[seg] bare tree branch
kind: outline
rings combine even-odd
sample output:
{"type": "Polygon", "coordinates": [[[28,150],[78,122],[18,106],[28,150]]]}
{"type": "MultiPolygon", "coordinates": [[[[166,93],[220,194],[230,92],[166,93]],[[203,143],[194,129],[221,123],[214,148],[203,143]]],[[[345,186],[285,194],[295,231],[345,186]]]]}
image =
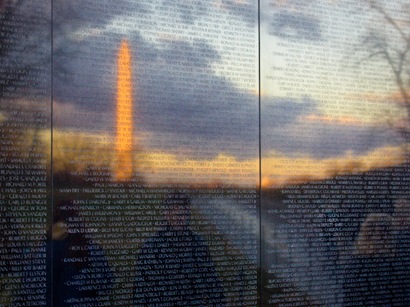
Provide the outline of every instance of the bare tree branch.
{"type": "MultiPolygon", "coordinates": [[[[410,142],[410,94],[409,90],[410,86],[410,31],[408,27],[410,23],[410,14],[408,14],[409,18],[405,20],[397,18],[391,13],[377,0],[364,0],[369,10],[377,13],[376,16],[379,16],[379,24],[376,19],[375,22],[361,39],[361,54],[365,55],[361,60],[360,64],[372,62],[385,63],[392,76],[391,80],[395,83],[400,99],[393,102],[403,111],[394,118],[389,118],[387,123],[390,128],[394,129],[406,144],[410,142]],[[403,118],[406,120],[403,125],[403,118]]],[[[408,11],[408,8],[403,7],[401,12],[404,13],[408,11]]]]}
{"type": "Polygon", "coordinates": [[[378,1],[371,0],[370,3],[370,7],[380,13],[387,22],[394,27],[405,41],[409,42],[410,40],[410,39],[398,25],[396,21],[388,14],[387,13],[385,9],[376,2],[378,1]]]}

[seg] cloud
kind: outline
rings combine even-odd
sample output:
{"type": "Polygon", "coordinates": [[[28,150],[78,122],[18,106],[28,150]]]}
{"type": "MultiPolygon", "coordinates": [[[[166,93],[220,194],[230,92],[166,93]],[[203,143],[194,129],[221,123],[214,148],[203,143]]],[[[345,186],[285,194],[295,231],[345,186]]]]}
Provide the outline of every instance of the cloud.
{"type": "Polygon", "coordinates": [[[229,13],[231,15],[235,16],[240,20],[249,24],[255,24],[256,26],[257,18],[257,7],[256,2],[255,2],[251,0],[224,0],[223,2],[223,6],[229,13]]]}
{"type": "Polygon", "coordinates": [[[169,149],[177,147],[196,147],[197,151],[209,154],[200,147],[207,146],[211,149],[209,153],[214,154],[218,151],[234,151],[239,155],[250,155],[249,148],[253,155],[256,151],[250,146],[257,146],[258,123],[257,118],[257,97],[251,94],[238,89],[231,83],[222,77],[216,75],[212,68],[220,59],[218,52],[210,45],[203,41],[198,40],[191,43],[177,41],[164,45],[158,50],[156,62],[152,62],[144,76],[137,81],[139,93],[138,98],[138,109],[141,117],[140,122],[144,128],[152,132],[161,139],[162,135],[169,136],[168,141],[158,140],[169,149]],[[174,144],[172,140],[181,140],[181,146],[174,144]]]}
{"type": "MultiPolygon", "coordinates": [[[[257,97],[237,87],[214,71],[214,66],[222,60],[216,48],[204,40],[150,40],[138,32],[126,33],[132,49],[134,79],[135,125],[137,133],[149,133],[151,138],[144,143],[151,147],[162,148],[176,154],[180,152],[196,152],[199,156],[208,157],[221,152],[227,152],[241,158],[258,156],[259,129],[257,97]]],[[[103,28],[125,10],[111,11],[107,9],[112,3],[105,1],[86,0],[88,1],[56,2],[56,22],[62,22],[62,28],[56,28],[56,47],[54,55],[54,80],[53,95],[55,100],[56,128],[75,128],[89,131],[114,132],[115,126],[116,56],[123,36],[118,33],[106,33],[103,28]],[[81,10],[87,6],[101,8],[107,14],[90,18],[81,10]],[[81,33],[82,29],[88,34],[88,39],[76,40],[68,34],[81,33]]],[[[353,125],[353,123],[316,120],[323,118],[316,101],[306,98],[299,101],[288,99],[264,100],[262,108],[262,143],[264,152],[276,150],[289,154],[301,153],[318,157],[337,156],[347,151],[362,152],[390,143],[394,143],[390,133],[380,128],[353,125]]],[[[304,15],[282,12],[272,24],[274,32],[286,37],[290,35],[311,40],[321,39],[320,22],[304,15]]],[[[177,10],[186,15],[180,18],[187,23],[192,22],[195,15],[188,15],[188,5],[176,4],[177,10]]],[[[240,14],[248,4],[238,4],[233,1],[227,3],[240,14]]],[[[121,1],[118,5],[126,8],[129,2],[121,1]]],[[[145,10],[137,3],[137,8],[145,15],[145,10]]]]}
{"type": "Polygon", "coordinates": [[[310,114],[318,112],[317,103],[308,97],[306,97],[298,101],[294,100],[285,98],[263,98],[262,111],[262,121],[264,126],[270,130],[278,127],[282,127],[287,125],[294,124],[296,120],[300,117],[310,114]]]}
{"type": "Polygon", "coordinates": [[[320,123],[333,124],[341,125],[354,126],[359,126],[368,125],[368,122],[364,121],[360,117],[347,115],[338,115],[334,116],[330,115],[310,114],[300,119],[307,122],[312,122],[320,124],[320,123]]]}
{"type": "Polygon", "coordinates": [[[123,0],[118,0],[114,2],[107,0],[73,0],[69,1],[61,0],[53,0],[53,29],[56,37],[62,36],[65,38],[71,33],[80,29],[101,28],[110,23],[112,19],[118,16],[125,15],[130,11],[146,14],[150,12],[148,5],[141,1],[123,0]]]}
{"type": "Polygon", "coordinates": [[[257,19],[257,4],[251,0],[226,0],[220,1],[216,0],[212,1],[181,1],[163,0],[162,5],[160,9],[166,14],[170,12],[173,13],[177,13],[179,18],[182,23],[190,25],[194,24],[198,20],[206,16],[210,13],[214,13],[218,10],[232,16],[236,16],[238,20],[246,23],[255,24],[257,19]]]}
{"type": "MultiPolygon", "coordinates": [[[[129,39],[132,51],[134,79],[135,129],[138,133],[149,133],[151,138],[144,140],[144,145],[151,148],[161,148],[175,154],[184,153],[195,154],[202,158],[208,158],[218,152],[225,152],[244,158],[258,155],[258,145],[259,131],[257,96],[236,87],[224,77],[217,75],[213,68],[215,64],[220,63],[222,57],[215,48],[204,40],[187,41],[174,39],[170,40],[149,41],[135,31],[129,39]]],[[[300,153],[317,157],[339,156],[348,151],[360,153],[388,144],[395,144],[390,132],[370,125],[360,125],[348,118],[340,118],[336,120],[328,120],[319,109],[319,103],[308,96],[300,100],[264,98],[262,102],[262,144],[264,153],[275,150],[291,155],[300,153]]],[[[67,75],[66,81],[55,81],[55,97],[58,102],[72,104],[78,111],[65,113],[65,120],[60,123],[65,127],[73,127],[79,124],[85,130],[100,130],[106,132],[114,132],[115,126],[116,56],[122,37],[97,36],[88,41],[78,42],[80,52],[75,56],[66,56],[56,57],[56,61],[68,63],[73,73],[67,75]],[[84,114],[90,114],[92,118],[78,122],[78,118],[84,118],[84,114]]]]}
{"type": "MultiPolygon", "coordinates": [[[[183,41],[179,40],[166,40],[158,42],[149,42],[136,32],[129,39],[133,57],[134,103],[135,130],[141,132],[149,132],[152,137],[146,143],[152,147],[160,147],[175,153],[179,151],[194,151],[202,157],[214,155],[218,152],[233,152],[238,156],[243,158],[257,155],[258,143],[258,110],[257,97],[251,93],[237,88],[225,78],[216,75],[212,65],[219,62],[221,58],[217,50],[204,40],[183,41]]],[[[61,61],[69,65],[71,72],[63,79],[55,81],[54,98],[62,104],[69,104],[75,106],[76,111],[65,113],[65,119],[59,123],[63,127],[69,128],[79,124],[85,130],[93,130],[97,127],[105,132],[114,130],[116,66],[117,49],[121,41],[121,37],[111,38],[108,44],[105,36],[98,36],[89,41],[81,42],[78,54],[74,57],[62,56],[56,57],[56,61],[61,61]],[[93,117],[79,123],[75,113],[84,114],[88,112],[93,117]]]]}
{"type": "Polygon", "coordinates": [[[403,154],[403,148],[400,146],[388,146],[372,149],[362,154],[354,155],[349,151],[336,157],[322,158],[300,155],[290,157],[279,152],[273,151],[263,156],[262,163],[262,185],[267,186],[289,184],[297,184],[311,180],[318,180],[339,174],[355,172],[364,172],[372,169],[386,167],[402,163],[404,159],[403,154]]]}
{"type": "Polygon", "coordinates": [[[391,144],[388,140],[389,134],[385,131],[380,129],[374,130],[368,127],[349,127],[345,125],[334,125],[330,124],[320,125],[309,122],[302,122],[292,126],[280,127],[274,130],[267,130],[262,127],[263,150],[267,152],[274,149],[290,156],[301,154],[317,158],[326,158],[340,156],[349,151],[355,154],[364,153],[384,145],[391,144]]]}
{"type": "Polygon", "coordinates": [[[344,155],[347,151],[356,154],[362,154],[379,147],[390,145],[397,145],[399,140],[392,131],[385,127],[378,125],[365,124],[365,122],[358,122],[349,118],[335,118],[335,120],[323,120],[329,118],[322,114],[318,107],[318,102],[305,97],[302,101],[297,101],[282,99],[273,99],[270,101],[262,101],[262,122],[261,131],[263,156],[273,150],[275,150],[287,155],[298,155],[311,156],[317,158],[326,158],[344,155]]]}
{"type": "Polygon", "coordinates": [[[275,14],[272,18],[270,25],[269,34],[280,37],[285,38],[301,39],[313,41],[318,41],[322,39],[322,35],[319,20],[301,13],[297,13],[283,10],[275,14]]]}
{"type": "Polygon", "coordinates": [[[209,4],[205,1],[180,1],[164,0],[163,3],[164,7],[171,11],[173,10],[177,12],[182,22],[188,24],[194,24],[195,20],[208,13],[209,9],[209,4]]]}
{"type": "Polygon", "coordinates": [[[2,8],[0,12],[0,22],[1,34],[0,41],[0,66],[2,69],[2,73],[0,77],[0,93],[9,92],[10,95],[4,95],[2,96],[17,99],[27,95],[33,96],[38,95],[41,90],[47,91],[49,87],[50,61],[51,50],[50,46],[51,32],[50,27],[49,4],[45,2],[15,1],[3,1],[2,8]]]}
{"type": "Polygon", "coordinates": [[[8,33],[9,38],[3,37],[0,55],[0,66],[9,70],[8,74],[3,74],[3,84],[8,84],[9,86],[0,85],[0,91],[6,91],[10,87],[15,97],[20,98],[31,95],[41,89],[48,93],[51,87],[50,80],[62,78],[66,82],[72,68],[71,63],[75,62],[72,58],[79,56],[84,50],[81,44],[76,43],[77,38],[84,34],[101,31],[116,17],[127,13],[130,8],[143,14],[148,14],[148,9],[142,1],[120,0],[114,2],[107,0],[54,0],[51,6],[51,1],[11,1],[1,5],[0,18],[0,24],[3,33],[8,33]],[[51,63],[54,59],[53,75],[51,75],[51,63]]]}

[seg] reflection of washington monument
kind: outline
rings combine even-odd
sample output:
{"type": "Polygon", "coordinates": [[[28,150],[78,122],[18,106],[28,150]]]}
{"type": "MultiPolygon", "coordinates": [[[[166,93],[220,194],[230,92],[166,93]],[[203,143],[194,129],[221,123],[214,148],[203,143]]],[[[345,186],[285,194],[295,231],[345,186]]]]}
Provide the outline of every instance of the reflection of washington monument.
{"type": "Polygon", "coordinates": [[[133,97],[132,78],[132,73],[131,52],[127,41],[122,41],[118,54],[117,63],[117,72],[116,123],[116,136],[115,141],[116,157],[114,171],[114,179],[119,181],[128,179],[132,177],[133,171],[133,110],[132,101],[133,97]]]}

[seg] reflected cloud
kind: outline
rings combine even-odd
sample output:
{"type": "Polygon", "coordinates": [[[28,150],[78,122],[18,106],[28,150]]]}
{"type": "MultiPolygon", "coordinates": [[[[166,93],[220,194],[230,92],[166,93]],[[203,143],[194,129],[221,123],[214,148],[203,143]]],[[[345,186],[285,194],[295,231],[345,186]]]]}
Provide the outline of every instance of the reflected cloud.
{"type": "MultiPolygon", "coordinates": [[[[135,131],[148,131],[161,140],[161,147],[166,150],[177,147],[175,140],[189,142],[193,148],[198,147],[199,152],[208,154],[200,148],[200,144],[211,143],[216,148],[223,147],[224,142],[231,142],[241,144],[241,149],[235,149],[235,154],[251,157],[256,155],[258,126],[257,97],[247,90],[239,89],[223,76],[217,76],[212,66],[220,60],[220,54],[209,42],[200,39],[189,42],[183,41],[164,41],[160,45],[148,41],[137,33],[130,39],[130,47],[132,51],[134,83],[135,92],[133,99],[139,103],[134,107],[135,131]],[[169,133],[174,135],[164,139],[169,133]]],[[[61,113],[58,109],[64,105],[70,104],[74,106],[71,112],[63,112],[64,116],[56,127],[89,131],[101,130],[107,132],[113,130],[113,118],[111,114],[115,114],[115,81],[112,75],[116,71],[115,64],[116,51],[114,47],[114,40],[120,45],[120,38],[115,38],[107,45],[103,37],[96,38],[79,46],[85,56],[76,58],[57,57],[57,61],[68,61],[73,70],[79,72],[69,76],[70,81],[56,80],[54,96],[58,103],[55,108],[57,114],[61,113]],[[97,120],[93,121],[78,119],[88,114],[97,120]]]]}
{"type": "Polygon", "coordinates": [[[199,185],[208,183],[213,184],[229,184],[239,186],[256,186],[258,179],[258,159],[242,161],[233,156],[221,154],[212,159],[196,160],[187,157],[181,158],[177,156],[164,153],[146,153],[139,159],[141,170],[149,181],[159,183],[169,182],[181,183],[193,185],[197,184],[199,185]]]}
{"type": "Polygon", "coordinates": [[[298,101],[290,99],[282,98],[279,99],[267,98],[264,100],[262,118],[262,123],[265,129],[271,130],[277,127],[281,127],[289,125],[293,125],[301,117],[306,116],[310,114],[318,112],[318,103],[308,97],[306,97],[298,101]]]}
{"type": "Polygon", "coordinates": [[[177,2],[169,0],[163,0],[163,7],[166,12],[166,8],[171,11],[176,11],[179,15],[179,17],[183,23],[192,24],[203,15],[207,14],[209,9],[209,5],[204,1],[195,1],[191,2],[187,1],[181,1],[177,2]]]}
{"type": "Polygon", "coordinates": [[[77,105],[72,103],[62,103],[58,101],[53,102],[54,107],[53,116],[53,126],[57,129],[67,128],[69,130],[76,130],[77,132],[84,131],[84,133],[88,132],[92,133],[100,130],[102,135],[104,131],[109,130],[114,131],[115,127],[115,118],[113,113],[99,110],[92,110],[84,109],[77,105]],[[93,121],[88,120],[93,117],[93,121]]]}
{"type": "MultiPolygon", "coordinates": [[[[234,156],[221,153],[211,159],[203,158],[185,153],[174,154],[164,151],[147,151],[140,147],[134,146],[132,159],[135,163],[132,172],[142,177],[150,184],[166,184],[171,183],[193,185],[220,184],[230,184],[240,186],[255,186],[258,181],[258,159],[241,160],[234,156]]],[[[92,176],[93,171],[102,171],[108,174],[115,166],[115,153],[113,149],[113,135],[55,130],[54,135],[54,144],[58,144],[53,156],[53,167],[55,173],[66,173],[74,175],[92,176]]],[[[137,144],[140,140],[135,139],[132,143],[137,144]]],[[[106,180],[111,180],[109,175],[106,180]]]]}
{"type": "MultiPolygon", "coordinates": [[[[255,186],[258,181],[258,172],[259,158],[243,160],[227,153],[222,153],[212,158],[204,159],[186,152],[175,154],[165,151],[146,151],[141,148],[135,148],[133,158],[137,162],[133,172],[143,177],[148,183],[156,185],[161,184],[215,185],[226,184],[241,186],[255,186]]],[[[302,154],[296,155],[287,155],[283,152],[271,151],[262,158],[262,186],[266,187],[299,183],[308,180],[316,180],[330,177],[339,174],[362,172],[377,168],[401,164],[404,160],[402,147],[387,146],[361,154],[346,152],[342,155],[336,157],[322,158],[302,154]]],[[[55,173],[62,173],[67,172],[78,175],[91,176],[93,170],[98,171],[109,171],[113,165],[114,154],[112,148],[113,136],[101,134],[97,134],[54,131],[54,143],[59,145],[59,149],[55,150],[53,164],[55,173]]],[[[45,133],[44,138],[50,134],[45,133]]],[[[134,140],[135,143],[142,140],[134,140]]]]}
{"type": "Polygon", "coordinates": [[[59,0],[53,0],[53,19],[55,27],[54,31],[56,36],[66,39],[74,32],[83,29],[82,33],[87,33],[87,29],[96,28],[103,28],[112,21],[112,19],[120,15],[124,15],[127,11],[117,8],[127,8],[131,7],[136,11],[144,13],[148,13],[149,6],[142,2],[138,2],[127,0],[119,0],[115,2],[115,6],[110,0],[73,0],[69,1],[59,0]],[[88,12],[91,11],[101,10],[101,14],[93,14],[91,19],[88,12]]]}
{"type": "MultiPolygon", "coordinates": [[[[376,121],[372,118],[355,116],[353,112],[348,111],[329,113],[321,110],[320,103],[309,98],[298,100],[265,98],[266,102],[262,107],[262,141],[263,151],[276,150],[291,155],[299,154],[312,156],[323,159],[342,155],[349,150],[357,154],[363,154],[371,150],[389,145],[394,146],[399,144],[400,140],[394,131],[388,128],[385,122],[381,120],[376,121]]],[[[365,106],[363,110],[367,110],[365,106]]]]}
{"type": "Polygon", "coordinates": [[[283,11],[272,17],[272,21],[270,25],[270,29],[269,34],[283,38],[301,39],[313,41],[318,41],[322,39],[322,37],[319,20],[301,13],[283,11]]]}
{"type": "Polygon", "coordinates": [[[351,152],[347,152],[343,155],[323,159],[301,154],[293,156],[274,151],[267,154],[262,158],[262,186],[266,187],[279,186],[302,183],[311,180],[318,180],[328,178],[336,175],[369,171],[369,170],[396,165],[404,162],[403,148],[399,146],[387,146],[378,148],[363,154],[354,154],[351,152]]]}
{"type": "Polygon", "coordinates": [[[341,125],[354,126],[361,126],[369,124],[367,123],[360,118],[353,116],[337,116],[339,115],[333,116],[325,115],[313,114],[303,116],[300,121],[309,122],[331,124],[341,125]]]}

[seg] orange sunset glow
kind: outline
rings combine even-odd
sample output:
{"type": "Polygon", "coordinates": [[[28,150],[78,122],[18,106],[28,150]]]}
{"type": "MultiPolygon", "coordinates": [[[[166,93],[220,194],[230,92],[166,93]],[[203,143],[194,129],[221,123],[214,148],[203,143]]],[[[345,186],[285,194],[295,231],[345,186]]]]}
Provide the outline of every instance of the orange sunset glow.
{"type": "Polygon", "coordinates": [[[133,150],[133,122],[132,99],[133,94],[132,81],[132,69],[131,54],[128,42],[124,41],[121,44],[118,54],[117,79],[117,99],[116,122],[116,138],[115,142],[116,154],[116,163],[114,172],[116,180],[124,180],[129,178],[132,176],[133,168],[132,162],[133,150]]]}

